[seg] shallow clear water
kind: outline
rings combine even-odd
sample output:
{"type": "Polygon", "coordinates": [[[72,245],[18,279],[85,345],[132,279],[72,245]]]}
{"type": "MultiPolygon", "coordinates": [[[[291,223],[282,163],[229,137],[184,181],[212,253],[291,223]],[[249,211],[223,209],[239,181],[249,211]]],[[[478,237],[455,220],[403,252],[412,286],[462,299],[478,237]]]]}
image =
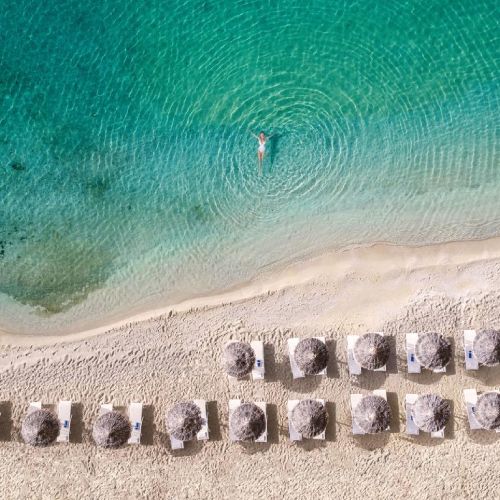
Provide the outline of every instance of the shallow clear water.
{"type": "Polygon", "coordinates": [[[411,1],[183,1],[93,0],[5,1],[0,12],[0,326],[18,332],[55,332],[81,328],[147,308],[227,287],[254,276],[260,269],[328,248],[382,241],[415,244],[500,235],[499,108],[500,33],[498,1],[417,2],[411,1]],[[255,133],[262,129],[273,134],[261,176],[257,167],[255,133]]]}

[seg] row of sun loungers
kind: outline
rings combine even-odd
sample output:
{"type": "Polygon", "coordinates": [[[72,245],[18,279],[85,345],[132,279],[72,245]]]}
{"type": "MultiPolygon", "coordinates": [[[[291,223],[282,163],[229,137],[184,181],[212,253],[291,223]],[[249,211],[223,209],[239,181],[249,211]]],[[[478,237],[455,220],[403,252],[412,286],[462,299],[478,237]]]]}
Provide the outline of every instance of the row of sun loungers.
{"type": "MultiPolygon", "coordinates": [[[[126,444],[138,446],[141,442],[143,403],[132,402],[125,411],[115,410],[112,404],[102,404],[93,429],[94,440],[99,447],[116,448],[126,444]]],[[[56,413],[42,406],[41,402],[30,403],[22,428],[21,434],[26,443],[36,446],[46,446],[55,442],[69,443],[71,424],[71,401],[59,401],[56,413]]],[[[436,394],[407,394],[404,403],[406,418],[406,434],[413,437],[425,431],[433,438],[444,438],[445,428],[451,416],[449,403],[436,394]]],[[[205,400],[194,400],[175,404],[167,414],[166,425],[173,451],[183,449],[186,442],[194,440],[204,441],[209,439],[207,406],[205,400]]],[[[373,434],[390,431],[391,411],[385,390],[376,390],[369,394],[351,394],[352,434],[357,435],[373,434]]],[[[262,401],[244,402],[233,398],[229,403],[229,437],[231,441],[267,443],[267,403],[262,401]]],[[[328,414],[325,400],[321,399],[288,400],[287,409],[290,441],[301,441],[305,439],[325,440],[328,414]]],[[[478,394],[475,389],[466,389],[463,394],[470,430],[486,429],[500,432],[500,391],[490,391],[478,394]]]]}
{"type": "MultiPolygon", "coordinates": [[[[445,373],[452,356],[451,344],[439,333],[407,333],[405,343],[408,374],[420,374],[423,368],[436,373],[445,373]]],[[[347,335],[347,357],[349,373],[353,375],[361,375],[363,369],[381,372],[386,372],[391,349],[387,339],[381,331],[359,335],[347,335]]],[[[292,338],[287,341],[292,378],[297,379],[310,375],[327,375],[328,354],[325,337],[313,337],[306,339],[292,338]]],[[[225,345],[224,356],[224,366],[229,378],[238,379],[250,376],[254,380],[261,380],[265,378],[264,346],[262,341],[243,342],[232,341],[225,345]]],[[[493,366],[500,362],[500,332],[489,330],[478,331],[466,329],[464,336],[465,370],[478,370],[480,365],[493,366]]]]}
{"type": "MultiPolygon", "coordinates": [[[[136,445],[141,443],[143,403],[130,403],[126,413],[114,408],[112,404],[103,404],[93,428],[93,436],[97,445],[106,448],[115,448],[125,444],[136,445]]],[[[25,442],[37,446],[70,441],[71,401],[60,401],[56,412],[43,408],[41,402],[30,403],[21,433],[25,442]]],[[[443,438],[445,426],[451,414],[449,404],[436,394],[407,394],[404,405],[406,413],[406,433],[413,436],[425,431],[435,438],[443,438]]],[[[205,400],[195,400],[176,404],[167,414],[166,423],[173,450],[182,449],[187,441],[209,439],[208,417],[205,400]]],[[[420,373],[422,367],[442,374],[451,359],[451,344],[438,333],[406,334],[406,348],[409,373],[420,373]]],[[[391,415],[385,390],[375,390],[371,395],[351,394],[352,431],[354,436],[389,431],[391,415]]],[[[385,371],[390,353],[389,343],[381,331],[358,336],[347,336],[348,371],[353,375],[361,374],[362,370],[385,371]]],[[[267,411],[265,402],[245,402],[232,398],[229,402],[230,437],[232,441],[267,442],[267,411]]],[[[324,400],[320,399],[288,400],[289,434],[292,441],[307,439],[324,439],[328,417],[324,400]]],[[[265,379],[264,345],[262,341],[245,342],[231,341],[225,345],[223,352],[223,366],[229,378],[239,379],[251,376],[253,380],[265,379]]],[[[294,379],[312,375],[326,375],[329,354],[324,336],[302,339],[294,338],[287,340],[291,371],[294,379]]],[[[464,349],[467,369],[477,369],[481,365],[492,366],[500,363],[500,333],[492,330],[475,331],[467,329],[464,333],[464,349]]],[[[464,395],[470,428],[500,431],[500,391],[491,391],[480,395],[473,389],[466,389],[464,395]]]]}

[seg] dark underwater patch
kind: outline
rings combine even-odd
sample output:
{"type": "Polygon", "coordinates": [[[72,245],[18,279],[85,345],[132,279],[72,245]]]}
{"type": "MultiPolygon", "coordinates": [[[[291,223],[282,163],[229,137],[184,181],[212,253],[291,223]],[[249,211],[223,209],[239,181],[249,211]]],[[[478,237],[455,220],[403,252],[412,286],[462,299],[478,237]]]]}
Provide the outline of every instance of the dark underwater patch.
{"type": "Polygon", "coordinates": [[[24,166],[21,162],[15,161],[10,164],[10,166],[11,168],[16,171],[25,171],[26,169],[25,164],[24,166]]]}
{"type": "Polygon", "coordinates": [[[50,315],[60,313],[85,300],[92,291],[102,287],[112,272],[114,259],[112,253],[89,242],[67,240],[55,234],[50,240],[28,241],[16,249],[16,255],[10,252],[9,258],[0,258],[0,290],[22,304],[35,307],[41,315],[50,315]]]}

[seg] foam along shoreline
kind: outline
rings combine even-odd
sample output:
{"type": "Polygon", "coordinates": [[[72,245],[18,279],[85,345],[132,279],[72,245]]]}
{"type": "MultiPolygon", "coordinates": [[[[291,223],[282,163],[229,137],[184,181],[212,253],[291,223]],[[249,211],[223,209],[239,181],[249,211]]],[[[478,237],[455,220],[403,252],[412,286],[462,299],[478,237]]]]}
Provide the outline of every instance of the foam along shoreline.
{"type": "Polygon", "coordinates": [[[469,291],[481,291],[482,280],[471,283],[470,276],[461,285],[459,273],[466,267],[478,262],[500,260],[500,237],[481,240],[460,241],[420,246],[404,246],[382,243],[329,251],[309,259],[299,261],[269,272],[262,272],[255,279],[222,292],[195,298],[147,311],[95,328],[74,332],[69,331],[58,335],[37,335],[19,334],[0,330],[0,342],[5,345],[40,345],[81,340],[102,334],[129,324],[148,320],[165,314],[185,312],[194,309],[208,308],[241,301],[318,280],[341,284],[342,288],[336,298],[339,308],[343,305],[342,314],[349,315],[349,297],[356,293],[356,310],[364,302],[369,316],[374,324],[382,319],[379,313],[385,309],[381,303],[396,302],[402,305],[422,288],[422,283],[411,282],[410,275],[419,270],[440,268],[449,275],[443,285],[447,293],[458,294],[465,288],[469,291]],[[376,283],[379,292],[384,289],[384,295],[373,296],[370,284],[376,283]],[[346,279],[355,276],[358,280],[346,279]]]}

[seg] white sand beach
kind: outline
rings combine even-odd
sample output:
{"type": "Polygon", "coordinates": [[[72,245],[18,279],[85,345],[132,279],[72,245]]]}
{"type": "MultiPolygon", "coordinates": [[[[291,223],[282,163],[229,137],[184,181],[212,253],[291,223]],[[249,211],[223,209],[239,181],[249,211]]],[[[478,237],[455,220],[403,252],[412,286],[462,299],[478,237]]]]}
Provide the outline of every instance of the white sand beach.
{"type": "Polygon", "coordinates": [[[198,498],[202,499],[275,498],[495,498],[498,494],[500,433],[469,430],[461,390],[500,388],[500,366],[465,372],[462,336],[464,328],[500,327],[500,238],[414,248],[383,245],[332,252],[259,277],[254,281],[224,293],[149,312],[92,331],[72,332],[60,337],[29,337],[2,332],[0,354],[0,473],[2,477],[1,498],[27,498],[198,498]],[[60,398],[74,401],[72,443],[34,449],[22,443],[19,431],[29,401],[56,403],[60,398]],[[122,406],[132,401],[141,401],[146,405],[142,444],[117,450],[100,450],[92,443],[91,430],[101,402],[122,406]],[[434,392],[451,401],[453,414],[443,441],[424,434],[412,439],[404,434],[404,395],[408,393],[434,392]],[[210,442],[188,444],[183,451],[172,451],[165,430],[164,413],[176,401],[199,398],[208,400],[210,442]],[[446,374],[407,375],[404,347],[405,332],[437,331],[452,340],[454,356],[446,374]],[[345,336],[377,330],[390,336],[393,349],[387,373],[366,373],[355,379],[349,376],[346,363],[345,336]],[[220,367],[221,350],[228,339],[264,339],[267,370],[265,382],[229,381],[220,367]],[[351,432],[349,394],[368,391],[384,387],[394,415],[390,434],[354,437],[351,432]],[[240,445],[228,441],[228,399],[235,398],[268,401],[269,443],[240,445]],[[288,439],[286,401],[310,396],[326,399],[330,416],[326,441],[306,441],[293,445],[288,439]],[[286,348],[287,338],[321,335],[326,337],[330,352],[329,376],[292,380],[286,348]]]}

